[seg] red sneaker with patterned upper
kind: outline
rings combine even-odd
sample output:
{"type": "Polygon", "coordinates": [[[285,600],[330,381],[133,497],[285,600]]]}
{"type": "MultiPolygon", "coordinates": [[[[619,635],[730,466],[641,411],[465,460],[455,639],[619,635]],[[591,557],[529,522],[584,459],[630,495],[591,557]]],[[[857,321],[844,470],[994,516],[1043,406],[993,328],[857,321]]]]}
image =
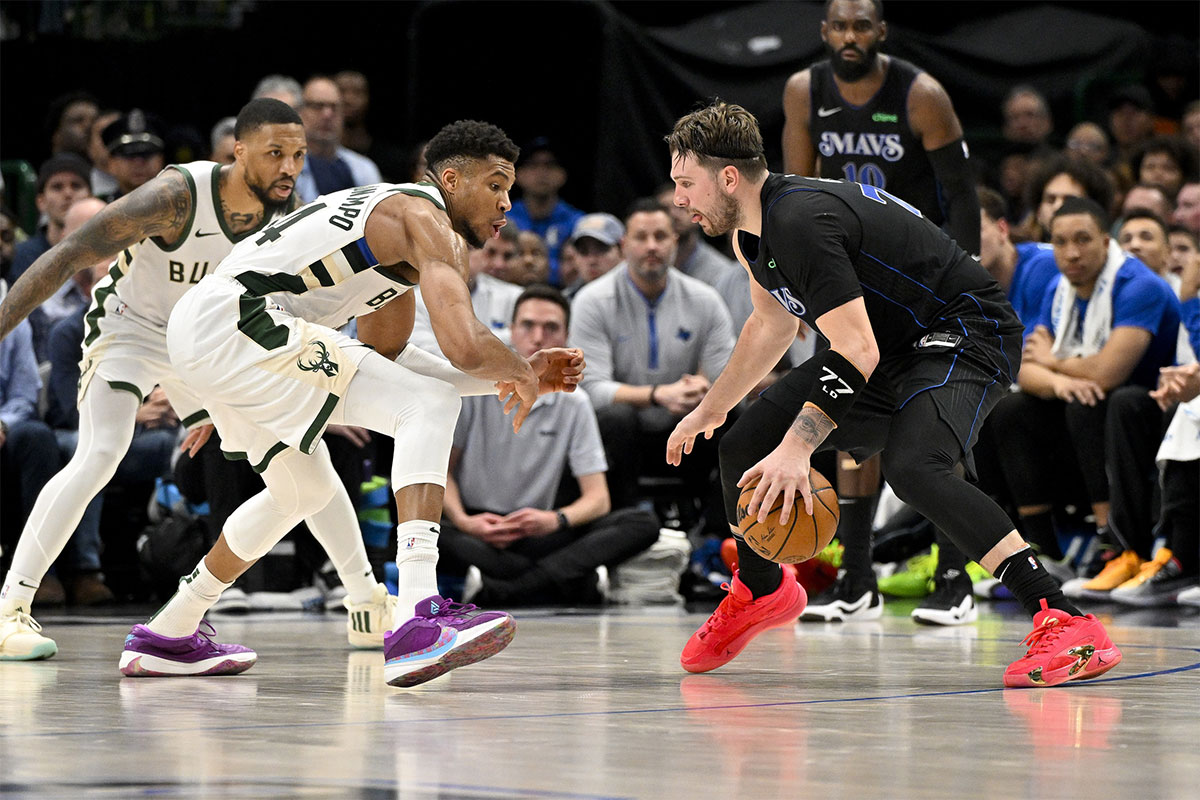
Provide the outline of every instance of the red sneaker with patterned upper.
{"type": "Polygon", "coordinates": [[[1120,663],[1122,654],[1109,638],[1103,626],[1093,615],[1075,616],[1049,607],[1044,599],[1040,601],[1043,609],[1034,616],[1034,629],[1023,641],[1030,647],[1024,657],[1009,665],[1004,674],[1004,685],[1009,688],[1031,688],[1052,686],[1073,680],[1082,680],[1098,676],[1120,663]]]}
{"type": "Polygon", "coordinates": [[[702,627],[689,639],[681,654],[681,664],[686,671],[694,673],[706,672],[722,666],[738,655],[756,635],[772,628],[789,625],[797,619],[807,604],[807,595],[804,589],[786,570],[782,576],[780,585],[773,594],[754,599],[749,588],[742,583],[736,571],[730,583],[722,585],[729,592],[702,627]]]}

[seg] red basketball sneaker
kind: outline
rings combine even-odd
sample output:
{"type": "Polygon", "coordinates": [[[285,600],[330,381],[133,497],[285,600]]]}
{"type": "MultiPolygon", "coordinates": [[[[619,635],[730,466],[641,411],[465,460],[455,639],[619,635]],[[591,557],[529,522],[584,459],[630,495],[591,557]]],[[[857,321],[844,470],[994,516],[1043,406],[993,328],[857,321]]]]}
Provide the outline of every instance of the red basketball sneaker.
{"type": "Polygon", "coordinates": [[[1121,662],[1122,654],[1109,638],[1103,626],[1093,615],[1073,616],[1061,611],[1049,608],[1044,598],[1041,602],[1042,610],[1034,616],[1034,629],[1023,641],[1030,646],[1024,657],[1009,665],[1004,674],[1004,686],[1011,688],[1024,688],[1052,686],[1072,680],[1081,680],[1101,675],[1121,662]]]}
{"type": "Polygon", "coordinates": [[[707,672],[723,665],[738,655],[754,637],[766,630],[791,624],[796,620],[807,604],[807,594],[790,573],[784,571],[779,588],[771,594],[753,600],[750,590],[740,580],[738,573],[733,574],[732,583],[722,585],[729,592],[705,623],[688,641],[681,654],[681,665],[686,671],[694,673],[707,672]]]}

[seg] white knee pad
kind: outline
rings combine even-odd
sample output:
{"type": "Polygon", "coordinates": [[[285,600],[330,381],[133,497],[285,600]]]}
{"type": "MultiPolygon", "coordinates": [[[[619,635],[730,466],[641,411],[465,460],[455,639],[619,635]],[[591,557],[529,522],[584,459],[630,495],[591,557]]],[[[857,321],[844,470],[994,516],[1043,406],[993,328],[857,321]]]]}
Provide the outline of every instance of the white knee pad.
{"type": "Polygon", "coordinates": [[[274,458],[262,475],[267,488],[241,505],[227,518],[223,531],[227,545],[238,558],[251,563],[262,557],[290,530],[304,518],[315,514],[325,508],[342,484],[332,465],[326,445],[322,441],[311,456],[290,448],[274,458]]]}

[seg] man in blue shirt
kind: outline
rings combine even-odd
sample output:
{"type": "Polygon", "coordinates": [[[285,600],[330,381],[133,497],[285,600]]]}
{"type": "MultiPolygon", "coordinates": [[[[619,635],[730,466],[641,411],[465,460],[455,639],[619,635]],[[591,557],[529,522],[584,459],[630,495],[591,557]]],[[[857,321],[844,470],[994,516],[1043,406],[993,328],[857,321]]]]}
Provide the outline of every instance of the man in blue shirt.
{"type": "MultiPolygon", "coordinates": [[[[1032,331],[1026,338],[1018,381],[1021,391],[1002,399],[993,415],[996,439],[1003,444],[1000,462],[1027,536],[1038,542],[1054,542],[1051,513],[1056,491],[1064,475],[1081,473],[1087,496],[1103,541],[1107,541],[1110,508],[1103,433],[1109,393],[1129,383],[1150,389],[1156,385],[1159,368],[1173,363],[1180,320],[1178,300],[1166,282],[1139,261],[1122,252],[1107,234],[1110,222],[1101,206],[1086,198],[1068,198],[1054,215],[1050,223],[1051,241],[1061,277],[1047,289],[1032,331]]],[[[1130,547],[1115,548],[1101,572],[1065,583],[1063,592],[1069,596],[1101,598],[1137,572],[1143,562],[1130,547]]]]}
{"type": "Polygon", "coordinates": [[[522,150],[516,171],[516,184],[521,190],[521,199],[515,201],[507,216],[509,220],[521,230],[532,231],[540,235],[547,244],[550,260],[549,281],[552,285],[562,286],[558,262],[561,247],[571,235],[576,223],[585,213],[560,198],[558,194],[567,181],[567,171],[562,165],[550,140],[544,137],[539,137],[526,144],[522,150]]]}

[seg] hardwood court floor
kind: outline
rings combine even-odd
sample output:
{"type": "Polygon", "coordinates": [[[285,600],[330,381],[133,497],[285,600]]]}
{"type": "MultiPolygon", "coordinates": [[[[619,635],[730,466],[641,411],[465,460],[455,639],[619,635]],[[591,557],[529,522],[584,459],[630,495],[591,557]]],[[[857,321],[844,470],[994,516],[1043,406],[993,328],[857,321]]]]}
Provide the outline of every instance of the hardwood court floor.
{"type": "Polygon", "coordinates": [[[911,604],[891,603],[880,622],[779,629],[760,637],[736,661],[713,673],[689,677],[677,666],[680,647],[707,614],[664,611],[584,613],[518,612],[518,636],[505,653],[408,691],[389,688],[382,681],[382,654],[346,649],[343,616],[293,614],[214,619],[221,639],[255,646],[260,662],[243,676],[189,679],[122,679],[115,667],[123,637],[140,614],[105,619],[46,615],[42,621],[61,646],[59,656],[46,662],[0,664],[0,796],[7,798],[103,797],[228,798],[417,798],[424,800],[491,798],[751,798],[1136,798],[1140,800],[1195,798],[1200,781],[1200,619],[1194,612],[1120,613],[1108,608],[1111,634],[1124,651],[1124,664],[1100,680],[1056,689],[1001,690],[1001,669],[1020,654],[1029,623],[1011,607],[987,610],[976,625],[955,629],[916,628],[906,616],[911,604]]]}

